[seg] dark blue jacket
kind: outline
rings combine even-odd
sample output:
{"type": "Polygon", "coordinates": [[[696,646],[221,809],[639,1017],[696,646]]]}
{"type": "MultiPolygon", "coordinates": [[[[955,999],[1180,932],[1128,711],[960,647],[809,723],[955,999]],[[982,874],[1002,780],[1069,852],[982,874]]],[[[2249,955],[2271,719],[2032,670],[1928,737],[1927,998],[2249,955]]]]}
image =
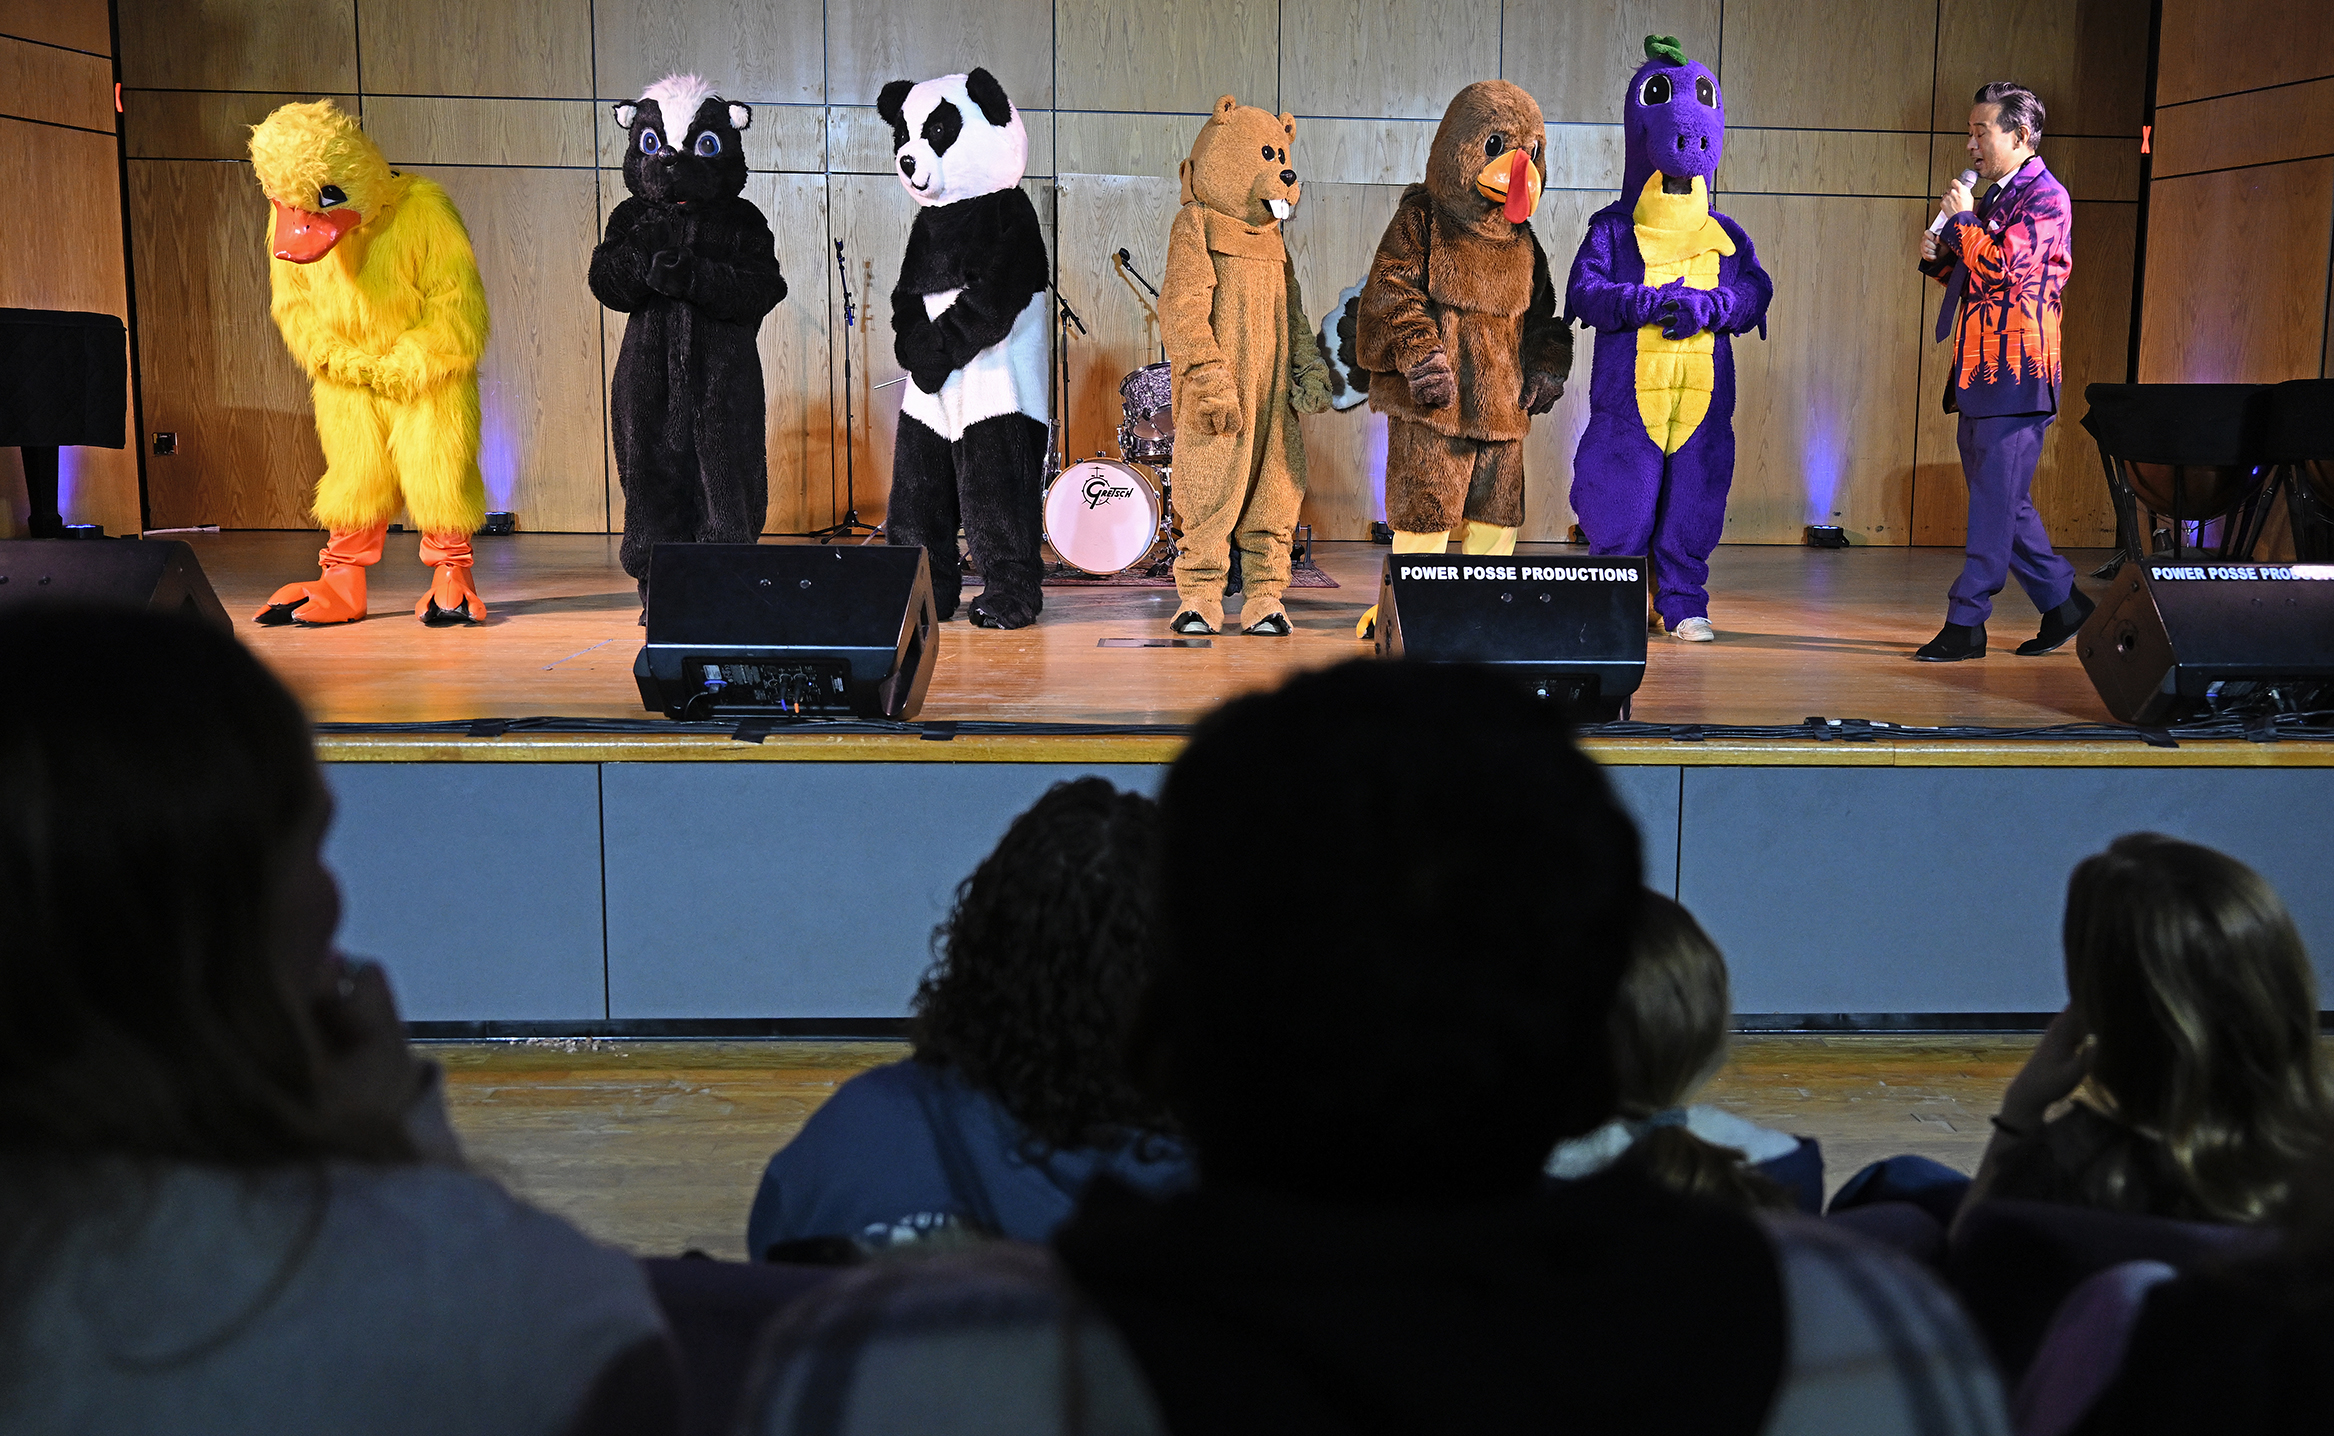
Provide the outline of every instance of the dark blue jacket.
{"type": "Polygon", "coordinates": [[[1017,1240],[1044,1241],[1071,1211],[1089,1179],[1104,1170],[1142,1190],[1163,1196],[1189,1184],[1190,1165],[1181,1147],[1162,1138],[1135,1138],[1117,1149],[1045,1150],[1034,1144],[996,1098],[967,1084],[950,1068],[909,1060],[874,1068],[846,1082],[768,1164],[748,1223],[748,1252],[763,1260],[772,1244],[821,1237],[873,1237],[879,1246],[892,1228],[928,1228],[949,1219],[1017,1240]]]}

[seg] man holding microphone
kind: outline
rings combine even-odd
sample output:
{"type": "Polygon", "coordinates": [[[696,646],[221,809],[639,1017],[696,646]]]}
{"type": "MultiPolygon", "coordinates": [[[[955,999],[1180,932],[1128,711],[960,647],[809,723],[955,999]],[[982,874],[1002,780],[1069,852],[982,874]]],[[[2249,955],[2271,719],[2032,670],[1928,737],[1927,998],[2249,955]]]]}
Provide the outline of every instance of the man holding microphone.
{"type": "Polygon", "coordinates": [[[2076,633],[2095,605],[2076,589],[2073,567],[2053,551],[2029,492],[2046,431],[2058,408],[2062,291],[2071,269],[2071,206],[2067,193],[2035,152],[2046,119],[2043,103],[2016,83],[1995,81],[1978,89],[1970,116],[1968,150],[1975,164],[1946,190],[1938,220],[1921,239],[1921,269],[1946,287],[1935,337],[1952,340],[1953,368],[1943,399],[1946,411],[1959,414],[1958,444],[1968,490],[1967,562],[1949,590],[1947,620],[1938,635],[1913,655],[1921,661],[1948,662],[1984,656],[1992,599],[2012,573],[2043,616],[2039,634],[2015,650],[2026,657],[2054,652],[2076,633]]]}

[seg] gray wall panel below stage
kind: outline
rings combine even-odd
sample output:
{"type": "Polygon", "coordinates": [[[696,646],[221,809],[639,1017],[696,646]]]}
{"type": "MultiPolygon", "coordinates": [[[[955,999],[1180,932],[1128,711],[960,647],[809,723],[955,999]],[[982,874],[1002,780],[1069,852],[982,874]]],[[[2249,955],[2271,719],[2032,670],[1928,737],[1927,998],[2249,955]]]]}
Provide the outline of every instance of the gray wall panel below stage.
{"type": "Polygon", "coordinates": [[[604,767],[610,1018],[885,1017],[904,1015],[918,977],[929,963],[929,936],[948,908],[955,886],[989,852],[1012,819],[1054,783],[1091,772],[1128,789],[1154,794],[1163,769],[1154,765],[791,762],[751,763],[609,764],[604,767]]]}
{"type": "Polygon", "coordinates": [[[2325,851],[2334,808],[2334,769],[2047,769],[1738,767],[1685,769],[1679,895],[1727,954],[1737,1011],[1764,1013],[2049,1012],[2066,1002],[2059,934],[2067,877],[2075,864],[2123,833],[2150,829],[2218,848],[2255,867],[2284,897],[2316,962],[2322,1008],[2334,986],[2334,885],[2326,880],[2325,851]]]}
{"type": "MultiPolygon", "coordinates": [[[[326,771],[341,807],[327,851],[348,895],[344,946],[386,961],[408,1017],[423,1021],[901,1017],[955,886],[1048,784],[1086,771],[1155,794],[1162,767],[962,763],[679,763],[642,764],[337,764],[326,771]]],[[[2317,961],[2323,1006],[2334,1006],[2334,889],[2322,862],[2334,808],[2334,769],[1613,767],[1610,779],[1643,830],[1647,884],[1687,903],[1728,953],[1737,1010],[1762,1014],[2045,1012],[2064,1002],[2057,930],[2071,866],[2121,832],[2152,828],[2220,848],[2255,866],[2281,891],[2317,961]]],[[[1302,841],[1303,794],[1291,794],[1291,841],[1302,841]]]]}
{"type": "Polygon", "coordinates": [[[382,960],[409,1021],[602,1019],[605,1013],[598,766],[589,764],[341,763],[324,767],[337,810],[325,853],[342,886],[345,914],[340,940],[345,951],[382,960]]]}

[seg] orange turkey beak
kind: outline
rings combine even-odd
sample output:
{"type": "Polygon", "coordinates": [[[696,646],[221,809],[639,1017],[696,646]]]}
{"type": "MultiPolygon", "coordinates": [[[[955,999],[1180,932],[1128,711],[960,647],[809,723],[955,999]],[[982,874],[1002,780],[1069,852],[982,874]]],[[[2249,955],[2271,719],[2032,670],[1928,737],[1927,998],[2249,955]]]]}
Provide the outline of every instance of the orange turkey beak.
{"type": "Polygon", "coordinates": [[[1542,190],[1541,179],[1527,152],[1519,148],[1489,162],[1476,178],[1477,189],[1488,198],[1503,202],[1503,214],[1512,223],[1523,223],[1535,212],[1542,190]]]}
{"type": "Polygon", "coordinates": [[[350,231],[362,223],[365,216],[351,208],[338,208],[325,213],[305,211],[271,199],[275,217],[272,253],[276,259],[302,264],[312,263],[324,257],[350,231]]]}

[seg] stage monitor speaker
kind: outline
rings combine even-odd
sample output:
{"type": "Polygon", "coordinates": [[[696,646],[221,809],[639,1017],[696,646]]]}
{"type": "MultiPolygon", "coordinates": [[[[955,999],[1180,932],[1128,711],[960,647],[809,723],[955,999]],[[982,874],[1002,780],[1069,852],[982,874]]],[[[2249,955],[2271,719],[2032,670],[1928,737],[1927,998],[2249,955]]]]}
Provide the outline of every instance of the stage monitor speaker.
{"type": "Polygon", "coordinates": [[[124,605],[184,614],[229,632],[232,624],[211,587],[190,544],[174,540],[95,540],[28,539],[0,541],[0,606],[14,607],[27,603],[53,600],[124,605]]]}
{"type": "Polygon", "coordinates": [[[2076,639],[2078,656],[2106,707],[2121,722],[2154,727],[2210,709],[2320,704],[2334,691],[2334,564],[2292,564],[2153,558],[2127,563],[2076,639]]]}
{"type": "Polygon", "coordinates": [[[922,548],[815,544],[659,544],[652,553],[646,617],[647,641],[633,667],[645,708],[679,719],[702,720],[752,716],[908,719],[919,711],[937,659],[937,619],[927,556],[922,548]]]}
{"type": "Polygon", "coordinates": [[[1647,639],[1647,561],[1641,557],[1394,554],[1387,556],[1379,596],[1376,642],[1378,656],[1441,663],[1476,663],[1507,672],[1585,721],[1608,721],[1626,716],[1644,674],[1647,639]]]}

